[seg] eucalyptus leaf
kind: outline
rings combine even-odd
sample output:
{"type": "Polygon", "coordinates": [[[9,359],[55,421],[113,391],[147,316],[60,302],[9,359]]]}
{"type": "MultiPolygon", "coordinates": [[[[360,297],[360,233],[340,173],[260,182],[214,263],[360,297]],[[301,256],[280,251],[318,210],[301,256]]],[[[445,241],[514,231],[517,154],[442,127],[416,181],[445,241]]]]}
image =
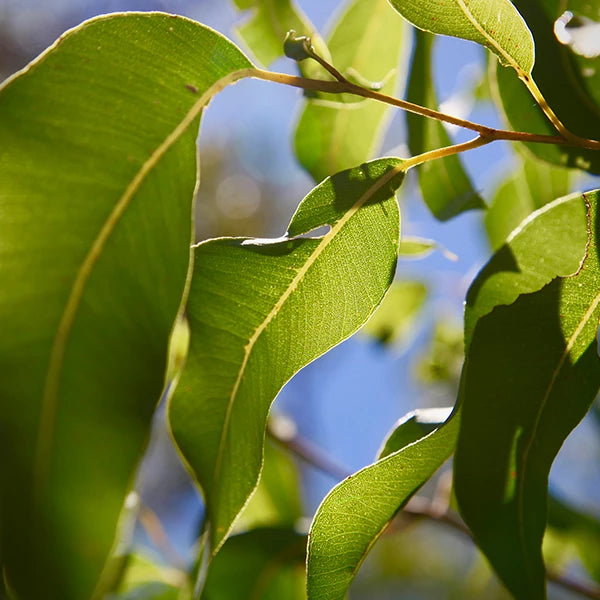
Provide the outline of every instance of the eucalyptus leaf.
{"type": "Polygon", "coordinates": [[[492,247],[495,251],[502,245],[509,235],[529,214],[547,203],[552,199],[566,195],[570,187],[572,171],[551,165],[525,155],[518,169],[513,169],[507,179],[499,186],[485,215],[485,227],[492,247]]]}
{"type": "Polygon", "coordinates": [[[80,599],[102,594],[101,574],[112,545],[118,517],[148,435],[152,414],[163,389],[170,333],[184,293],[190,253],[191,205],[196,177],[196,139],[200,111],[215,90],[240,76],[251,65],[235,46],[217,33],[190,20],[157,13],[129,13],[95,18],[68,32],[35,61],[3,85],[0,91],[0,266],[1,392],[0,447],[3,483],[0,500],[1,561],[10,586],[19,598],[80,599]]]}
{"type": "Polygon", "coordinates": [[[437,0],[389,0],[393,7],[417,28],[436,34],[447,35],[473,41],[486,47],[497,56],[502,65],[512,67],[521,77],[530,74],[535,60],[534,41],[526,22],[509,0],[446,0],[441,2],[437,0]]]}
{"type": "MultiPolygon", "coordinates": [[[[419,167],[418,173],[420,190],[426,204],[436,218],[445,221],[467,210],[485,207],[485,203],[474,189],[458,155],[453,155],[448,157],[426,162],[419,167]]],[[[407,91],[407,100],[416,104],[436,109],[437,105],[432,74],[432,50],[435,36],[417,29],[415,33],[415,42],[407,91]]],[[[430,119],[408,112],[407,119],[410,152],[415,155],[446,146],[450,146],[452,142],[442,123],[434,119],[430,119]]]]}
{"type": "MultiPolygon", "coordinates": [[[[339,96],[330,94],[326,101],[322,98],[308,99],[301,113],[294,140],[296,154],[303,167],[318,181],[340,170],[351,167],[371,158],[379,143],[382,130],[390,113],[390,106],[370,100],[341,104],[339,96]]],[[[403,67],[407,51],[407,26],[390,8],[386,0],[353,0],[339,20],[327,42],[335,66],[342,74],[351,68],[370,81],[386,81],[380,90],[384,93],[394,93],[398,80],[395,69],[403,67]]]]}
{"type": "Polygon", "coordinates": [[[362,329],[362,333],[373,338],[383,345],[406,342],[409,338],[411,332],[414,328],[415,322],[425,302],[427,294],[427,286],[421,281],[397,280],[392,284],[384,300],[375,313],[362,329]]]}
{"type": "Polygon", "coordinates": [[[237,516],[255,489],[261,468],[265,425],[270,405],[283,385],[301,368],[356,331],[378,306],[393,278],[397,257],[399,234],[399,216],[394,191],[403,181],[402,160],[380,159],[331,176],[306,196],[290,222],[286,237],[273,240],[222,238],[197,245],[195,253],[195,267],[186,311],[192,333],[188,359],[169,409],[171,428],[176,441],[204,491],[213,553],[222,545],[237,516]],[[330,230],[321,237],[299,237],[327,224],[330,230]]]}
{"type": "MultiPolygon", "coordinates": [[[[479,545],[504,583],[516,598],[532,600],[545,598],[545,572],[541,549],[547,514],[548,476],[553,459],[567,436],[588,411],[600,389],[600,366],[596,338],[600,316],[600,269],[598,263],[597,231],[599,224],[597,212],[598,192],[592,192],[562,204],[554,202],[549,212],[581,205],[588,211],[588,221],[579,224],[582,233],[590,237],[588,245],[552,240],[555,254],[584,256],[584,264],[564,276],[554,278],[537,291],[520,295],[514,302],[500,306],[507,297],[496,293],[496,307],[477,322],[470,342],[462,378],[462,419],[455,460],[455,490],[461,513],[479,545]]],[[[524,273],[523,277],[538,288],[548,274],[524,273]]],[[[539,239],[533,228],[521,236],[533,247],[539,239]]],[[[485,271],[478,278],[489,279],[490,271],[485,271]]]]}
{"type": "MultiPolygon", "coordinates": [[[[584,68],[599,69],[600,59],[594,59],[594,65],[584,66],[577,61],[569,47],[563,45],[557,40],[553,30],[554,22],[562,11],[557,0],[513,0],[516,6],[526,19],[536,40],[537,56],[533,76],[546,101],[570,132],[587,138],[600,139],[600,78],[587,78],[584,73],[584,68]]],[[[511,71],[504,69],[496,69],[497,94],[512,129],[552,135],[556,132],[537,104],[532,102],[530,94],[522,82],[511,71]]],[[[528,148],[538,157],[557,165],[576,167],[596,174],[600,173],[600,155],[598,151],[565,145],[527,144],[528,148]]]]}
{"type": "Polygon", "coordinates": [[[304,571],[307,537],[289,528],[260,528],[229,538],[211,564],[200,600],[239,600],[244,599],[277,600],[302,600],[306,598],[304,571]]]}
{"type": "Polygon", "coordinates": [[[309,600],[342,600],[359,568],[373,545],[396,514],[414,494],[450,456],[454,448],[458,431],[459,417],[456,413],[443,425],[428,435],[419,437],[417,415],[410,415],[398,425],[402,430],[400,434],[391,433],[381,452],[387,455],[342,481],[332,490],[321,504],[313,521],[309,537],[307,568],[307,587],[309,600]],[[405,443],[408,439],[410,444],[400,447],[394,445],[405,443]]]}

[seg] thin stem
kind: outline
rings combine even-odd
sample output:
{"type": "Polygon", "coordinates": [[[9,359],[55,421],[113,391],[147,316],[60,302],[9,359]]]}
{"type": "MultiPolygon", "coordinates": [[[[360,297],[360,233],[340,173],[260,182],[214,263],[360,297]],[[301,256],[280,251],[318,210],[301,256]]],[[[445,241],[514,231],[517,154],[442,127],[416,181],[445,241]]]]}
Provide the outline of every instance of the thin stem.
{"type": "Polygon", "coordinates": [[[422,163],[456,154],[482,146],[494,141],[494,138],[483,135],[479,136],[469,141],[462,143],[444,147],[417,155],[408,159],[404,160],[401,166],[402,170],[407,170],[422,163]]]}
{"type": "MultiPolygon", "coordinates": [[[[293,454],[337,480],[343,479],[351,474],[350,470],[340,465],[327,454],[324,450],[295,432],[287,435],[281,435],[277,427],[269,427],[267,431],[269,437],[293,454]]],[[[406,517],[416,519],[424,519],[443,524],[466,536],[473,541],[473,536],[469,529],[459,516],[451,510],[440,511],[436,502],[420,496],[413,496],[399,514],[399,518],[406,517]]],[[[592,600],[600,600],[600,588],[594,585],[575,580],[567,576],[550,571],[546,575],[547,579],[558,586],[592,600]]]]}
{"type": "Polygon", "coordinates": [[[505,140],[560,145],[574,146],[600,150],[600,141],[580,138],[571,134],[567,136],[554,136],[496,129],[474,122],[456,117],[366,88],[346,80],[342,81],[332,81],[304,78],[281,73],[267,71],[260,69],[253,69],[248,71],[250,77],[274,82],[304,89],[332,93],[348,93],[376,100],[422,116],[448,123],[477,132],[490,141],[497,140],[505,140]]]}

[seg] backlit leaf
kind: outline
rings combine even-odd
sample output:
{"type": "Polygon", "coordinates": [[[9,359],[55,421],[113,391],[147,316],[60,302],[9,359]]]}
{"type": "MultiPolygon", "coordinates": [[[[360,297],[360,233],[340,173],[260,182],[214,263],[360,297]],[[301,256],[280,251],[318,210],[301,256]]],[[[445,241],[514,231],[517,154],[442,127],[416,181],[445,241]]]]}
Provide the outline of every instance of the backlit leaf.
{"type": "Polygon", "coordinates": [[[211,546],[214,553],[219,548],[255,487],[260,473],[265,425],[270,405],[283,385],[301,368],[357,330],[379,304],[393,277],[398,252],[399,218],[394,192],[403,180],[402,162],[397,159],[379,159],[328,178],[305,198],[292,219],[286,237],[273,240],[223,238],[200,244],[195,250],[195,269],[186,310],[191,332],[190,353],[169,410],[173,435],[204,491],[210,524],[211,546]],[[299,237],[327,224],[331,229],[320,238],[299,237]]]}
{"type": "MultiPolygon", "coordinates": [[[[443,221],[447,220],[467,210],[485,207],[484,202],[474,190],[457,154],[448,157],[426,162],[419,167],[418,173],[420,189],[425,202],[435,217],[443,221]]],[[[435,37],[431,34],[416,30],[415,43],[407,92],[407,100],[419,105],[437,109],[437,105],[432,74],[432,49],[435,37]]],[[[407,117],[410,150],[413,155],[451,145],[452,141],[441,122],[408,112],[407,117]]]]}
{"type": "Polygon", "coordinates": [[[307,568],[308,600],[342,600],[358,570],[372,546],[396,514],[414,494],[438,469],[452,453],[456,440],[459,420],[458,415],[451,416],[445,424],[428,435],[419,439],[419,431],[412,429],[416,419],[414,414],[399,424],[401,434],[391,434],[382,452],[389,454],[342,481],[330,492],[320,506],[314,519],[309,536],[307,568]],[[408,439],[412,442],[400,449],[395,443],[402,444],[408,439]]]}
{"type": "Polygon", "coordinates": [[[534,64],[535,54],[533,39],[527,24],[509,0],[408,0],[389,0],[393,7],[416,27],[432,33],[452,36],[476,42],[485,46],[497,56],[503,65],[512,67],[521,75],[530,74],[534,64]]]}
{"type": "Polygon", "coordinates": [[[188,20],[157,13],[134,13],[96,18],[67,33],[53,47],[3,86],[0,92],[0,320],[0,411],[0,453],[2,457],[1,559],[10,585],[21,598],[78,599],[92,597],[113,542],[117,520],[148,434],[151,418],[164,384],[169,335],[182,299],[188,269],[198,116],[220,80],[223,86],[251,65],[233,44],[212,30],[188,20]]]}
{"type": "MultiPolygon", "coordinates": [[[[340,170],[354,166],[372,158],[379,143],[382,129],[390,112],[390,106],[371,100],[364,100],[354,103],[340,104],[338,96],[329,95],[329,101],[318,98],[308,100],[301,115],[295,135],[295,151],[302,166],[318,181],[340,170]]],[[[394,92],[398,80],[394,70],[403,67],[407,47],[406,24],[390,8],[386,0],[354,0],[339,20],[328,41],[328,45],[334,66],[343,73],[350,69],[357,71],[364,78],[374,82],[385,80],[381,92],[390,94],[394,92]]]]}
{"type": "MultiPolygon", "coordinates": [[[[462,419],[455,460],[455,487],[461,513],[481,548],[502,580],[516,598],[532,600],[545,598],[545,571],[540,547],[546,524],[549,471],[555,456],[567,436],[588,411],[600,388],[600,363],[596,338],[600,316],[600,269],[598,265],[597,231],[599,224],[597,213],[598,191],[566,201],[557,201],[544,209],[547,213],[579,205],[589,209],[589,222],[579,223],[583,234],[590,235],[589,246],[581,248],[580,241],[550,240],[557,255],[586,257],[582,267],[573,264],[575,274],[556,278],[534,293],[520,295],[514,302],[496,308],[478,321],[470,343],[462,379],[462,419]]],[[[548,273],[546,265],[540,265],[541,274],[524,271],[522,281],[528,280],[538,287],[548,273]]],[[[532,248],[540,239],[531,228],[528,236],[524,229],[520,237],[532,248]]],[[[490,271],[485,271],[478,278],[489,279],[490,271]]]]}

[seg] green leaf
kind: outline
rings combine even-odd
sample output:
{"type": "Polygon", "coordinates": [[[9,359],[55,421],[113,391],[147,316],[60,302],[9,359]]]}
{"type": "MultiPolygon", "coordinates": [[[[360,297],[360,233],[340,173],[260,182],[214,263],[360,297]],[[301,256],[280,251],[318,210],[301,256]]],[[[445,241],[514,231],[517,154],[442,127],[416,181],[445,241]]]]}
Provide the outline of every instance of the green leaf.
{"type": "Polygon", "coordinates": [[[205,493],[213,553],[219,548],[255,487],[261,468],[264,433],[269,406],[283,385],[301,368],[356,331],[380,303],[393,277],[398,252],[399,216],[394,192],[404,178],[400,159],[379,159],[328,178],[302,201],[289,226],[286,237],[273,240],[223,238],[200,244],[195,251],[195,268],[187,308],[191,337],[189,356],[168,412],[174,437],[205,493]],[[299,237],[327,224],[330,230],[321,237],[299,237]]]}
{"type": "Polygon", "coordinates": [[[458,431],[459,418],[455,413],[442,427],[402,448],[394,447],[394,442],[402,443],[407,439],[415,440],[419,432],[406,430],[413,427],[415,418],[410,416],[400,424],[401,434],[392,433],[382,451],[391,453],[342,481],[332,490],[321,504],[313,521],[309,537],[307,568],[307,587],[309,600],[342,600],[359,568],[373,545],[396,514],[419,488],[428,480],[449,457],[453,451],[458,431]]]}
{"type": "Polygon", "coordinates": [[[403,258],[424,258],[433,252],[438,245],[438,243],[433,240],[412,236],[405,236],[403,235],[401,239],[399,251],[399,256],[403,258]]]}
{"type": "Polygon", "coordinates": [[[20,598],[89,598],[95,589],[114,538],[117,520],[148,434],[153,411],[163,389],[170,331],[179,309],[188,271],[198,116],[216,82],[239,77],[239,70],[251,66],[243,55],[221,35],[192,21],[161,14],[134,13],[96,18],[67,33],[53,47],[3,86],[0,92],[0,273],[0,372],[0,445],[3,484],[0,499],[1,560],[10,584],[20,598]]]}
{"type": "MultiPolygon", "coordinates": [[[[544,98],[569,131],[586,138],[600,139],[600,92],[599,79],[590,79],[586,77],[584,69],[599,69],[600,60],[590,61],[594,65],[580,65],[575,59],[570,48],[559,43],[553,31],[554,20],[558,18],[564,9],[554,0],[514,0],[515,4],[525,18],[535,37],[537,56],[533,76],[544,98]]],[[[529,93],[522,82],[508,69],[496,69],[497,88],[496,92],[511,127],[516,130],[552,135],[556,132],[537,104],[533,102],[529,93]]],[[[528,148],[538,157],[555,164],[580,168],[596,174],[600,173],[600,152],[576,147],[541,144],[527,144],[528,148]]]]}
{"type": "MultiPolygon", "coordinates": [[[[390,106],[370,100],[347,104],[340,103],[338,97],[330,95],[333,104],[318,98],[308,100],[301,115],[295,135],[295,151],[302,166],[318,181],[334,173],[361,163],[371,158],[379,144],[381,132],[390,113],[390,106]]],[[[362,77],[372,81],[386,80],[381,90],[384,93],[393,93],[397,84],[396,74],[388,78],[388,74],[403,64],[407,47],[406,24],[390,10],[386,0],[354,0],[338,22],[328,42],[333,64],[343,73],[351,69],[359,72],[362,77]]]]}
{"type": "Polygon", "coordinates": [[[556,277],[565,277],[578,270],[588,242],[586,205],[579,193],[551,202],[528,217],[509,237],[507,241],[494,255],[482,270],[467,292],[467,309],[465,313],[465,340],[469,339],[478,320],[497,306],[512,304],[518,296],[539,290],[556,277]]]}
{"type": "Polygon", "coordinates": [[[236,524],[240,529],[254,529],[258,527],[273,526],[293,526],[302,516],[302,508],[300,502],[300,490],[297,467],[289,452],[280,448],[267,438],[264,448],[264,457],[260,480],[255,492],[241,514],[236,524]]]}
{"type": "MultiPolygon", "coordinates": [[[[237,32],[260,62],[267,66],[284,55],[284,42],[287,34],[290,30],[294,30],[298,36],[309,36],[318,54],[327,59],[331,58],[328,49],[317,30],[302,11],[290,0],[233,0],[239,10],[252,10],[252,15],[247,21],[237,28],[237,32]]],[[[314,61],[307,61],[300,67],[305,77],[324,78],[325,70],[314,61]]]]}
{"type": "MultiPolygon", "coordinates": [[[[420,189],[424,200],[434,216],[440,220],[445,221],[467,210],[485,207],[485,203],[476,192],[457,154],[448,157],[423,163],[418,171],[420,189]]],[[[437,108],[432,72],[432,48],[435,39],[433,35],[417,30],[407,92],[407,100],[416,104],[433,108],[437,108]]],[[[410,151],[414,156],[431,150],[451,145],[452,141],[441,122],[408,112],[407,119],[410,151]]]]}
{"type": "Polygon", "coordinates": [[[463,348],[464,343],[462,325],[448,318],[441,318],[436,321],[432,335],[427,348],[417,364],[416,374],[419,381],[425,384],[449,384],[452,388],[457,387],[464,357],[463,348]]]}
{"type": "Polygon", "coordinates": [[[502,65],[510,66],[523,76],[531,73],[535,59],[535,54],[533,38],[525,21],[509,0],[446,0],[441,2],[437,0],[389,0],[393,7],[417,28],[436,34],[447,35],[473,41],[485,46],[498,57],[502,65]]]}
{"type": "Polygon", "coordinates": [[[409,413],[400,419],[385,440],[380,451],[378,453],[378,458],[383,458],[417,441],[442,426],[445,421],[447,421],[451,413],[452,408],[426,408],[424,409],[417,409],[409,413]]]}
{"type": "MultiPolygon", "coordinates": [[[[597,231],[599,224],[597,209],[598,192],[593,192],[570,202],[589,203],[589,223],[580,224],[582,231],[591,236],[584,263],[574,275],[558,277],[534,293],[520,295],[512,304],[497,307],[477,322],[470,344],[462,380],[462,419],[455,460],[455,489],[462,516],[471,529],[478,544],[515,598],[532,600],[545,598],[545,572],[541,549],[547,514],[548,476],[553,459],[567,436],[588,411],[600,388],[600,363],[596,338],[600,316],[600,269],[598,263],[597,231]]],[[[574,254],[582,250],[579,243],[560,245],[553,239],[555,254],[574,254]]],[[[539,285],[541,279],[537,273],[524,275],[539,285]]],[[[531,249],[539,238],[531,236],[528,241],[531,249]]]]}
{"type": "Polygon", "coordinates": [[[395,281],[381,305],[363,328],[361,332],[371,337],[383,344],[395,344],[407,341],[414,326],[415,321],[423,306],[427,295],[427,288],[424,283],[417,281],[395,281]]]}
{"type": "Polygon", "coordinates": [[[242,599],[279,600],[302,600],[306,599],[304,570],[307,538],[291,529],[279,528],[262,528],[231,537],[224,545],[220,552],[211,563],[201,600],[238,600],[242,599]]]}
{"type": "Polygon", "coordinates": [[[566,195],[569,191],[571,179],[571,171],[565,169],[552,166],[524,155],[519,170],[512,170],[511,175],[498,188],[487,212],[484,220],[487,233],[493,249],[497,250],[504,242],[512,231],[530,214],[547,203],[552,199],[566,195]]]}

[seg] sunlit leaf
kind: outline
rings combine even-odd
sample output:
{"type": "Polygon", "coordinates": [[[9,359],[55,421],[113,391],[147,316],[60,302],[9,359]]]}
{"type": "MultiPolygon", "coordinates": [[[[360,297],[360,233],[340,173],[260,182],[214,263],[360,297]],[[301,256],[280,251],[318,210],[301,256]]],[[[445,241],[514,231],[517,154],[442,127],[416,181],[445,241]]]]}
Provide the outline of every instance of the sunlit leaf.
{"type": "Polygon", "coordinates": [[[523,160],[518,170],[513,170],[509,176],[498,188],[485,216],[485,225],[489,240],[494,250],[498,249],[504,242],[512,231],[530,214],[553,199],[568,194],[572,172],[563,168],[551,166],[546,163],[523,155],[523,160]]]}
{"type": "MultiPolygon", "coordinates": [[[[555,254],[585,256],[585,263],[570,276],[557,277],[534,293],[520,295],[512,304],[497,307],[479,320],[472,335],[462,380],[462,420],[455,460],[455,489],[461,512],[479,545],[502,580],[516,598],[532,600],[545,598],[545,572],[541,550],[547,512],[548,476],[553,459],[567,436],[588,411],[600,388],[600,359],[598,355],[596,337],[600,315],[600,274],[596,233],[599,224],[596,207],[598,192],[546,207],[547,213],[588,203],[589,222],[580,223],[581,232],[592,235],[588,247],[566,241],[562,246],[553,238],[555,254]]],[[[540,239],[533,228],[520,236],[532,249],[540,239]]],[[[538,286],[546,275],[525,272],[522,276],[538,286]]],[[[485,271],[478,278],[489,279],[490,271],[485,271]]]]}
{"type": "Polygon", "coordinates": [[[230,537],[211,564],[201,600],[239,600],[244,599],[277,600],[304,600],[306,596],[304,570],[307,538],[291,529],[277,528],[261,528],[230,537]]]}
{"type": "Polygon", "coordinates": [[[419,281],[404,281],[398,280],[392,285],[382,304],[361,331],[382,344],[395,344],[407,341],[425,301],[427,294],[427,288],[425,284],[419,281]]]}
{"type": "MultiPolygon", "coordinates": [[[[349,104],[329,103],[321,99],[307,100],[299,121],[295,138],[296,153],[302,166],[318,181],[340,170],[354,166],[372,158],[379,143],[382,129],[390,112],[390,107],[382,103],[369,100],[349,104]]],[[[328,45],[334,66],[343,73],[350,69],[357,71],[364,78],[374,82],[385,80],[381,92],[392,94],[398,84],[395,69],[403,67],[407,48],[407,26],[390,8],[386,0],[354,0],[339,20],[328,41],[328,45]]],[[[335,101],[338,97],[330,95],[331,100],[335,101]]]]}
{"type": "Polygon", "coordinates": [[[385,457],[345,479],[334,488],[321,504],[314,519],[309,536],[307,571],[308,599],[313,600],[342,600],[358,570],[372,546],[396,514],[412,496],[438,469],[452,453],[456,439],[459,420],[458,416],[451,417],[445,424],[428,435],[419,439],[419,432],[412,428],[416,419],[414,414],[399,424],[402,434],[391,433],[381,453],[390,452],[385,457]],[[404,443],[407,439],[411,440],[408,446],[399,448],[393,443],[404,443]]]}
{"type": "MultiPolygon", "coordinates": [[[[426,162],[420,166],[418,172],[420,189],[425,202],[435,217],[443,221],[451,218],[467,210],[485,207],[484,202],[474,190],[457,154],[448,157],[426,162]]],[[[419,105],[437,109],[437,105],[432,74],[432,49],[435,36],[417,29],[407,92],[407,100],[419,105]]],[[[431,150],[451,145],[452,142],[443,125],[438,121],[407,112],[407,121],[409,136],[409,147],[412,154],[416,155],[431,150]]]]}
{"type": "Polygon", "coordinates": [[[565,277],[578,270],[588,241],[586,204],[580,195],[576,194],[553,201],[527,218],[509,237],[484,268],[473,283],[467,294],[467,309],[465,313],[465,335],[467,339],[472,334],[476,321],[498,305],[511,304],[519,295],[537,291],[556,277],[565,277]]]}
{"type": "Polygon", "coordinates": [[[0,273],[0,350],[1,392],[0,451],[2,455],[1,558],[8,580],[20,598],[88,599],[94,591],[113,542],[117,520],[148,434],[152,413],[163,389],[169,336],[184,291],[189,259],[191,201],[195,185],[197,120],[215,82],[239,77],[234,72],[251,66],[235,46],[214,31],[186,19],[160,14],[133,13],[96,18],[67,33],[46,53],[2,87],[0,94],[0,273]]]}
{"type": "Polygon", "coordinates": [[[497,56],[503,65],[512,67],[521,75],[530,73],[533,67],[535,56],[533,38],[525,21],[509,0],[408,0],[389,0],[393,7],[418,28],[432,33],[452,36],[476,42],[485,46],[497,56]]]}
{"type": "MultiPolygon", "coordinates": [[[[537,52],[533,76],[545,99],[569,131],[587,138],[600,139],[600,77],[589,77],[585,75],[600,70],[600,59],[586,60],[586,66],[574,58],[572,50],[558,41],[553,31],[554,21],[560,16],[561,10],[558,2],[537,0],[514,0],[515,4],[526,20],[534,35],[537,52]]],[[[521,81],[510,70],[496,69],[497,89],[504,111],[512,128],[518,130],[550,134],[556,133],[521,81]]],[[[577,167],[596,174],[600,173],[600,152],[576,147],[541,144],[528,144],[529,149],[538,157],[558,165],[577,167]]]]}
{"type": "Polygon", "coordinates": [[[195,250],[195,269],[186,311],[191,331],[190,353],[170,408],[170,420],[174,437],[205,493],[213,553],[220,547],[237,516],[256,486],[261,466],[265,424],[270,405],[282,386],[301,368],[357,330],[379,304],[393,277],[398,251],[399,217],[394,192],[404,178],[399,159],[379,159],[328,178],[305,198],[292,219],[286,237],[273,240],[223,238],[200,244],[195,250]],[[330,226],[329,232],[320,237],[298,237],[326,224],[330,226]]]}

